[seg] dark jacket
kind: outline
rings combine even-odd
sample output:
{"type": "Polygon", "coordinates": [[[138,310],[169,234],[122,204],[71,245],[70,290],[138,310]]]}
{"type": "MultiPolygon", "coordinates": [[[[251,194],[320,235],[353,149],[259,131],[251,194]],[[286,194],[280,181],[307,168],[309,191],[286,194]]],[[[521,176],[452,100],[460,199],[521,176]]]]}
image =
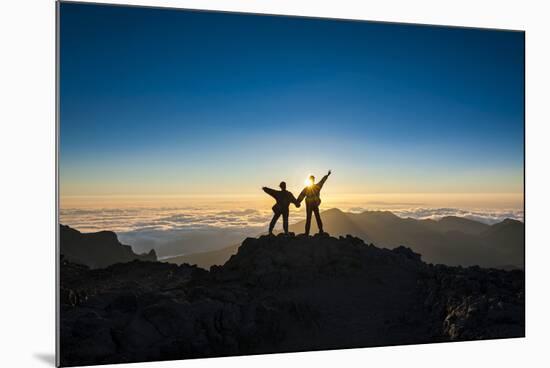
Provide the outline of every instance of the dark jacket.
{"type": "Polygon", "coordinates": [[[328,177],[326,174],[319,182],[304,188],[298,197],[297,201],[299,203],[305,198],[307,206],[319,206],[321,203],[320,192],[324,184],[328,177]]]}
{"type": "Polygon", "coordinates": [[[298,205],[298,203],[296,199],[292,193],[286,190],[276,190],[266,187],[261,188],[276,200],[276,204],[272,208],[274,212],[279,213],[284,213],[289,211],[289,205],[293,203],[293,204],[298,205]]]}

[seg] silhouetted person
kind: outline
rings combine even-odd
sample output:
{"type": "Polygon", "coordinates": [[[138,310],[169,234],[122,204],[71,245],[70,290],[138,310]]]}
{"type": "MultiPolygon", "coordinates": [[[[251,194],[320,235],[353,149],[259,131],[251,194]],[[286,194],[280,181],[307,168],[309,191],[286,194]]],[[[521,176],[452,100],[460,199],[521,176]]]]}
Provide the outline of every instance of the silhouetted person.
{"type": "Polygon", "coordinates": [[[283,218],[283,225],[284,233],[288,234],[289,205],[292,203],[297,207],[300,207],[300,203],[296,199],[292,193],[286,190],[286,184],[284,181],[279,184],[281,190],[276,190],[266,187],[262,187],[263,191],[272,196],[276,200],[276,204],[272,208],[274,214],[269,226],[269,234],[272,235],[274,227],[278,219],[282,214],[283,218]]]}
{"type": "Polygon", "coordinates": [[[319,211],[319,205],[321,204],[320,193],[321,190],[328,177],[331,173],[330,169],[327,174],[318,182],[320,183],[315,183],[315,178],[312,174],[309,178],[311,184],[307,186],[302,190],[297,200],[299,204],[305,197],[306,203],[306,215],[305,234],[309,236],[310,230],[312,213],[314,213],[319,230],[319,233],[324,233],[323,226],[319,211]]]}

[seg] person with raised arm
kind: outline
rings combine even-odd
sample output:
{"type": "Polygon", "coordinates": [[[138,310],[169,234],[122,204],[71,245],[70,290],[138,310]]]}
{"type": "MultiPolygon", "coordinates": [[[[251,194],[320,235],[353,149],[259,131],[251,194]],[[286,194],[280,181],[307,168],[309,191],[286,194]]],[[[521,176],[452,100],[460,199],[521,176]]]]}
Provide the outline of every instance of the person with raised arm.
{"type": "Polygon", "coordinates": [[[324,233],[323,226],[319,211],[319,207],[321,203],[320,192],[324,184],[328,178],[332,174],[330,169],[327,174],[317,183],[315,183],[315,178],[312,174],[308,179],[308,183],[302,191],[298,197],[297,202],[300,203],[305,197],[306,205],[306,213],[305,234],[309,235],[310,231],[312,214],[316,215],[315,216],[319,231],[320,235],[324,233]]]}
{"type": "Polygon", "coordinates": [[[288,229],[289,207],[292,202],[296,207],[300,208],[300,203],[296,199],[292,193],[286,190],[286,184],[283,180],[279,186],[281,190],[277,190],[266,187],[263,187],[262,190],[271,196],[276,200],[276,204],[272,208],[274,214],[272,219],[269,225],[269,234],[273,236],[273,230],[275,225],[277,221],[282,214],[283,218],[283,227],[284,233],[288,235],[288,229]]]}

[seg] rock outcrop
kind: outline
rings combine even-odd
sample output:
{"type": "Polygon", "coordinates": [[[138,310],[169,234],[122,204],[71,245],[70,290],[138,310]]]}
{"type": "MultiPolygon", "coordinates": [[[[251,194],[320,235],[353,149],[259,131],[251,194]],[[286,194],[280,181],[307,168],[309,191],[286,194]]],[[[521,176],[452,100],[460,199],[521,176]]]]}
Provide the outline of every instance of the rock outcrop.
{"type": "Polygon", "coordinates": [[[157,260],[156,252],[152,249],[149,253],[141,254],[134,253],[131,247],[120,243],[116,234],[110,231],[103,231],[92,233],[82,233],[68,226],[60,225],[60,254],[67,260],[85,265],[91,268],[102,268],[117,263],[129,262],[134,260],[153,261],[157,260]]]}
{"type": "Polygon", "coordinates": [[[297,351],[524,336],[524,271],[507,271],[474,267],[465,268],[426,264],[410,248],[381,249],[352,236],[336,238],[328,236],[286,236],[247,238],[236,253],[222,266],[213,266],[209,272],[195,266],[139,261],[112,265],[103,269],[93,269],[64,260],[61,266],[61,363],[65,366],[297,351]]]}

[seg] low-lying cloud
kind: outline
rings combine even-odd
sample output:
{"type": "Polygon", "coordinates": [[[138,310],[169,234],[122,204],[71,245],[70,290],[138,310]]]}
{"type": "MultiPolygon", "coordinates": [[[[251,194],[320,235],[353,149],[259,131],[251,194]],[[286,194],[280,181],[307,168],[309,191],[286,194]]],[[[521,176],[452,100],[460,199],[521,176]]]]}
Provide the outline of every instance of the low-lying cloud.
{"type": "Polygon", "coordinates": [[[141,208],[84,210],[80,209],[62,209],[61,214],[61,222],[67,224],[85,232],[103,230],[107,229],[118,232],[127,232],[146,229],[167,230],[199,229],[212,227],[221,228],[236,226],[258,226],[263,225],[271,219],[271,211],[263,211],[252,209],[225,211],[220,211],[209,209],[190,208],[141,208]]]}
{"type": "MultiPolygon", "coordinates": [[[[122,243],[130,244],[135,251],[140,253],[155,249],[160,257],[165,257],[213,250],[238,243],[248,236],[256,236],[265,231],[272,214],[271,210],[242,209],[222,211],[208,208],[186,207],[179,208],[166,208],[84,209],[62,209],[61,214],[61,223],[66,224],[83,232],[92,232],[104,230],[116,231],[122,243]]],[[[303,218],[299,216],[292,216],[297,220],[303,218]]]]}
{"type": "MultiPolygon", "coordinates": [[[[61,223],[71,226],[83,232],[92,232],[104,230],[115,231],[123,243],[132,245],[133,249],[140,253],[155,249],[160,257],[165,257],[213,250],[239,243],[246,237],[265,233],[272,214],[270,209],[261,210],[248,208],[229,210],[218,210],[211,208],[185,207],[160,207],[162,208],[61,209],[61,223]]],[[[472,210],[452,208],[394,208],[388,209],[402,218],[429,219],[436,220],[446,216],[458,216],[489,224],[493,224],[508,218],[523,221],[524,214],[522,210],[472,210]]],[[[371,210],[384,210],[384,207],[343,207],[342,210],[356,213],[371,210]]],[[[292,209],[290,222],[294,223],[304,219],[306,212],[302,209],[298,210],[292,209]]]]}

